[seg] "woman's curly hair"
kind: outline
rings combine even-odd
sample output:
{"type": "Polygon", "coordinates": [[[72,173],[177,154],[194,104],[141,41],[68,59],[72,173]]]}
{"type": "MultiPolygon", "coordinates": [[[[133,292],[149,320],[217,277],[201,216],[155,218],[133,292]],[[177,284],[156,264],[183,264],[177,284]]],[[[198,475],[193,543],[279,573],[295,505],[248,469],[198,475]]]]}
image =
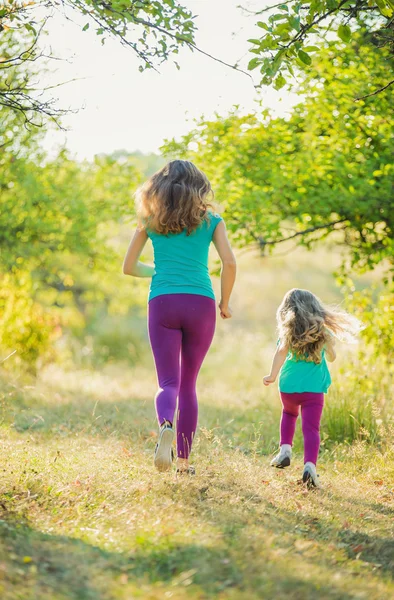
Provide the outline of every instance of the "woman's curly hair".
{"type": "Polygon", "coordinates": [[[210,182],[204,173],[195,166],[192,162],[183,160],[173,160],[149,178],[136,193],[137,207],[138,214],[144,227],[157,233],[165,235],[172,233],[176,234],[186,230],[188,235],[204,222],[209,220],[208,210],[211,206],[207,200],[209,196],[214,197],[210,182]]]}
{"type": "Polygon", "coordinates": [[[345,341],[354,341],[361,328],[361,324],[356,318],[337,308],[330,308],[326,306],[313,294],[306,290],[295,288],[287,292],[277,312],[277,321],[279,337],[281,345],[287,346],[296,358],[316,363],[320,363],[322,359],[322,350],[333,335],[345,341]]]}

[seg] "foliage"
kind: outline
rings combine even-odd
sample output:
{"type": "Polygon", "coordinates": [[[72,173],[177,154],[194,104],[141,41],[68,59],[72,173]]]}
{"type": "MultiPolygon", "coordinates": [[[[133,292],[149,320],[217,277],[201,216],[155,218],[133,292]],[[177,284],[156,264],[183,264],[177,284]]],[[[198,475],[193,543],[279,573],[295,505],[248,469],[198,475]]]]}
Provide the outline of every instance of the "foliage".
{"type": "Polygon", "coordinates": [[[121,43],[129,47],[136,53],[140,60],[140,70],[151,68],[177,54],[180,47],[185,45],[189,46],[193,45],[195,29],[194,18],[189,10],[174,0],[153,0],[149,1],[121,0],[113,0],[109,2],[90,0],[65,0],[64,4],[79,11],[88,18],[84,30],[88,29],[92,24],[95,28],[97,35],[101,35],[103,44],[107,36],[113,36],[119,39],[121,43]]]}
{"type": "MultiPolygon", "coordinates": [[[[82,329],[90,317],[89,311],[92,304],[103,305],[109,310],[122,302],[124,296],[114,297],[113,290],[117,284],[116,277],[120,270],[119,244],[113,241],[112,224],[129,220],[134,211],[132,195],[142,176],[131,158],[96,157],[92,162],[79,163],[70,159],[65,150],[51,161],[40,151],[41,129],[23,127],[26,115],[4,105],[1,110],[0,131],[0,268],[2,287],[1,303],[3,311],[0,345],[4,354],[11,350],[17,350],[17,359],[34,366],[38,357],[53,355],[54,334],[60,331],[60,325],[82,329]]],[[[7,72],[15,74],[15,81],[23,80],[28,88],[35,69],[26,70],[24,64],[17,64],[7,72]]]]}
{"type": "MultiPolygon", "coordinates": [[[[203,168],[214,183],[218,199],[224,208],[228,226],[237,242],[243,245],[254,241],[264,250],[285,241],[308,245],[336,231],[334,239],[348,248],[352,266],[362,269],[372,269],[379,261],[393,261],[394,206],[392,189],[394,141],[390,119],[390,99],[384,94],[355,104],[353,99],[360,86],[367,85],[371,76],[382,77],[385,69],[379,52],[362,36],[355,38],[349,46],[342,46],[339,57],[337,43],[330,42],[321,54],[319,62],[305,75],[299,91],[303,98],[288,118],[274,118],[266,111],[245,116],[232,113],[224,118],[201,122],[179,142],[167,142],[164,149],[168,154],[186,156],[203,168]],[[337,74],[338,65],[341,70],[341,78],[337,74]]],[[[386,63],[393,63],[386,49],[386,63]]]]}
{"type": "Polygon", "coordinates": [[[36,2],[23,2],[19,0],[6,0],[0,7],[0,74],[3,78],[0,82],[0,104],[21,113],[29,124],[42,125],[45,119],[50,118],[60,125],[59,118],[66,111],[56,106],[56,100],[41,89],[39,82],[33,82],[25,73],[33,62],[48,57],[38,49],[40,36],[47,30],[51,11],[56,11],[66,18],[78,13],[86,17],[85,31],[92,26],[104,44],[107,37],[114,37],[124,45],[133,50],[139,59],[141,71],[150,68],[156,68],[161,63],[177,55],[180,47],[185,46],[193,49],[195,28],[194,18],[191,12],[174,0],[153,1],[119,0],[104,1],[86,0],[40,0],[36,2]],[[65,10],[70,8],[70,14],[65,10]]]}
{"type": "MultiPolygon", "coordinates": [[[[107,157],[96,158],[93,163],[77,164],[63,153],[54,160],[40,166],[25,157],[17,158],[12,155],[8,161],[3,158],[4,168],[1,173],[0,200],[2,207],[0,218],[1,269],[15,274],[14,283],[18,283],[20,274],[29,272],[35,287],[30,290],[33,296],[51,314],[64,323],[76,322],[70,313],[72,306],[76,307],[85,320],[89,315],[88,308],[93,302],[110,306],[112,297],[116,301],[113,292],[114,279],[120,271],[121,260],[118,253],[118,245],[111,242],[111,223],[118,222],[133,215],[132,193],[141,177],[132,163],[121,163],[107,157]]],[[[5,334],[9,339],[14,333],[14,327],[10,321],[5,321],[5,334]]],[[[31,352],[22,354],[28,360],[36,359],[31,352]]],[[[37,352],[43,351],[44,339],[37,346],[37,352]]],[[[20,291],[16,285],[14,292],[19,295],[20,291]]]]}
{"type": "MultiPolygon", "coordinates": [[[[26,125],[40,127],[47,121],[52,121],[60,126],[60,117],[68,111],[57,107],[55,98],[47,91],[43,90],[38,75],[42,76],[47,68],[47,57],[38,48],[38,39],[45,24],[45,20],[37,30],[27,21],[24,27],[15,28],[6,26],[4,22],[7,18],[3,13],[11,10],[11,5],[6,5],[0,8],[0,120],[9,119],[9,109],[17,115],[20,121],[26,125]],[[39,63],[41,70],[36,69],[39,63]]],[[[28,11],[28,5],[24,3],[25,9],[28,11]]]]}
{"type": "Polygon", "coordinates": [[[1,245],[2,249],[1,262],[5,267],[19,266],[34,260],[34,264],[42,266],[52,259],[53,253],[59,252],[98,258],[105,249],[98,243],[99,227],[110,219],[118,219],[132,210],[132,191],[139,177],[133,165],[120,165],[108,158],[98,159],[92,164],[80,165],[68,158],[64,151],[56,159],[41,166],[25,157],[17,158],[12,154],[8,157],[3,155],[3,167],[0,177],[0,198],[3,210],[0,217],[1,245]]]}
{"type": "MultiPolygon", "coordinates": [[[[48,354],[51,344],[61,332],[56,316],[50,314],[38,303],[33,298],[32,282],[28,274],[20,272],[16,275],[5,274],[0,276],[0,346],[2,354],[1,363],[5,360],[8,354],[16,353],[16,363],[24,362],[34,369],[38,359],[48,354]]],[[[15,366],[15,356],[10,363],[5,361],[2,366],[8,367],[8,363],[15,366]]]]}
{"type": "MultiPolygon", "coordinates": [[[[281,89],[291,77],[295,76],[294,69],[303,70],[308,69],[313,61],[313,57],[320,59],[321,41],[333,38],[333,32],[336,32],[337,41],[333,43],[337,50],[335,56],[340,57],[341,42],[350,43],[353,36],[357,37],[361,27],[365,27],[372,41],[378,49],[382,48],[380,61],[384,64],[386,53],[394,50],[393,18],[394,12],[394,0],[315,0],[308,2],[301,0],[288,0],[282,3],[271,5],[259,11],[249,11],[255,16],[265,15],[256,23],[260,33],[249,41],[252,45],[250,52],[254,54],[248,65],[249,70],[259,69],[261,76],[261,85],[273,84],[276,89],[281,89]]],[[[376,77],[371,77],[371,84],[376,92],[377,87],[381,88],[382,80],[376,77]]],[[[391,72],[386,72],[383,80],[387,82],[383,89],[394,83],[387,80],[391,72]]],[[[339,73],[341,65],[336,65],[339,73]]]]}
{"type": "Polygon", "coordinates": [[[352,312],[366,323],[366,327],[362,332],[362,336],[366,343],[375,349],[375,358],[386,362],[388,366],[394,364],[394,288],[392,284],[378,290],[369,289],[362,291],[355,291],[349,295],[347,300],[349,308],[352,312]]]}

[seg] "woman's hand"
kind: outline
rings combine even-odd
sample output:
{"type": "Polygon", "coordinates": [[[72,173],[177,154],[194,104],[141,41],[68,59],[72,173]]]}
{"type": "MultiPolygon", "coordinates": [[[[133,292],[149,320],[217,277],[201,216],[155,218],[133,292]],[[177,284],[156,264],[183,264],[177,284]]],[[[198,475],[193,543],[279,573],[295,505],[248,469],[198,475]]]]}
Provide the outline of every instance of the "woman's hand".
{"type": "Polygon", "coordinates": [[[277,378],[271,375],[268,375],[263,378],[263,382],[265,386],[269,386],[270,384],[275,382],[276,379],[277,378]]]}
{"type": "Polygon", "coordinates": [[[232,318],[232,310],[229,305],[226,305],[221,301],[219,304],[220,315],[222,319],[227,319],[232,318]]]}

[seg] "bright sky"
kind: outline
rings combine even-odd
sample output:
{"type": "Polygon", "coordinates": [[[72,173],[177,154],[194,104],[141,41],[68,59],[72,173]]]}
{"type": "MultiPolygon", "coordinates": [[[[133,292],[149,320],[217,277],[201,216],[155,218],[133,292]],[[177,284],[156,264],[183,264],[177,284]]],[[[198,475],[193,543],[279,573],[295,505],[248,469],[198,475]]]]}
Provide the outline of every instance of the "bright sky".
{"type": "MultiPolygon", "coordinates": [[[[45,46],[50,46],[54,55],[68,60],[56,62],[56,73],[49,75],[50,84],[79,79],[55,90],[61,107],[81,108],[77,114],[68,115],[64,122],[69,129],[66,133],[57,131],[47,135],[45,146],[50,152],[63,143],[79,158],[91,158],[99,152],[109,153],[119,149],[149,151],[157,151],[165,138],[179,137],[192,128],[193,121],[201,116],[212,117],[216,111],[224,115],[235,105],[239,105],[243,112],[256,108],[256,92],[251,81],[247,76],[230,69],[198,53],[192,53],[186,48],[181,51],[177,58],[181,68],[179,72],[173,64],[166,63],[161,66],[159,74],[149,70],[143,73],[138,72],[139,61],[132,51],[114,40],[107,40],[104,46],[93,30],[81,31],[87,17],[72,14],[74,23],[58,15],[51,20],[45,46]]],[[[237,7],[241,0],[182,0],[197,16],[197,46],[231,64],[241,59],[245,66],[249,60],[247,39],[261,32],[255,25],[256,18],[248,17],[237,7]]],[[[295,100],[288,92],[266,89],[263,93],[263,105],[272,108],[279,114],[287,112],[295,100]]],[[[249,2],[245,0],[244,6],[262,6],[262,2],[249,2]]]]}

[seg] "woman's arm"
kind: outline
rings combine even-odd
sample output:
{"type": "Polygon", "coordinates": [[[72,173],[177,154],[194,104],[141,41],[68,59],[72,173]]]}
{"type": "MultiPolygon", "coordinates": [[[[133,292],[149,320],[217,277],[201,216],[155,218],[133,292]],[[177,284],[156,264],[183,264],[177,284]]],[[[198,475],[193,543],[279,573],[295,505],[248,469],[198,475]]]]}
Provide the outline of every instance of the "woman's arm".
{"type": "Polygon", "coordinates": [[[154,267],[140,262],[139,258],[148,238],[146,231],[142,229],[137,229],[134,234],[127,251],[123,264],[123,273],[129,275],[137,277],[152,277],[154,274],[154,267]]]}
{"type": "Polygon", "coordinates": [[[275,382],[277,376],[286,359],[288,352],[288,347],[279,345],[277,349],[273,358],[270,375],[264,377],[263,380],[264,385],[267,386],[275,382]]]}
{"type": "Polygon", "coordinates": [[[221,276],[221,299],[219,304],[220,314],[223,319],[232,318],[232,312],[229,303],[232,290],[234,285],[236,274],[236,260],[228,239],[224,222],[220,221],[216,227],[213,237],[213,241],[222,263],[221,276]]]}

